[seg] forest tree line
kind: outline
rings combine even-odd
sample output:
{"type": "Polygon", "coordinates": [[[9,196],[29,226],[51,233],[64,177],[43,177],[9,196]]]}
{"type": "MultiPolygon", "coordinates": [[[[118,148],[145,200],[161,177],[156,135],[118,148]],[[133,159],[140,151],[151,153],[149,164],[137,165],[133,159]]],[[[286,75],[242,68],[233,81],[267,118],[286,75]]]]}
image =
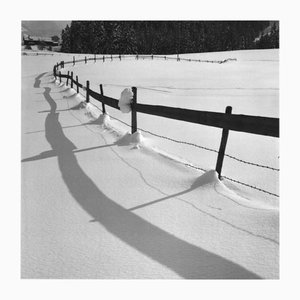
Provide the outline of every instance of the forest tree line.
{"type": "Polygon", "coordinates": [[[268,34],[261,35],[261,32],[269,26],[270,21],[72,21],[62,32],[62,52],[72,53],[131,54],[163,54],[194,53],[231,50],[279,48],[279,28],[278,23],[274,22],[272,27],[268,34]]]}

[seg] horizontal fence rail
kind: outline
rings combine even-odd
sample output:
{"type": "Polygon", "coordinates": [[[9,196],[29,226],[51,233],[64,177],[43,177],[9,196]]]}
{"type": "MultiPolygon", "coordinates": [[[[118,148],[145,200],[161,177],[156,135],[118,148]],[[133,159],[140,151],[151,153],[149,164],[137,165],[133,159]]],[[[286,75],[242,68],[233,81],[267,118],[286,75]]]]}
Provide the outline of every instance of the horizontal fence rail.
{"type": "Polygon", "coordinates": [[[199,111],[177,108],[154,105],[142,104],[137,104],[132,107],[138,112],[178,120],[199,124],[231,130],[275,137],[279,137],[279,119],[274,118],[260,117],[244,115],[237,115],[203,111],[199,111]]]}
{"type": "MultiPolygon", "coordinates": [[[[279,169],[245,161],[225,153],[228,136],[230,130],[235,131],[279,138],[279,118],[264,117],[239,114],[231,114],[232,107],[228,106],[225,113],[205,111],[200,111],[156,105],[142,104],[137,102],[137,88],[132,86],[133,98],[131,105],[132,113],[132,125],[125,124],[132,128],[132,134],[137,130],[137,113],[142,113],[182,121],[209,126],[220,128],[223,130],[219,151],[196,145],[191,143],[176,141],[185,144],[189,144],[200,148],[218,153],[216,168],[220,179],[224,178],[240,184],[274,196],[279,197],[279,195],[233,179],[221,175],[223,161],[225,156],[240,162],[258,167],[265,168],[275,171],[279,171],[279,169]]],[[[56,79],[58,76],[60,81],[64,78],[71,82],[71,86],[76,85],[77,94],[80,88],[86,91],[86,102],[89,102],[89,96],[102,103],[102,109],[105,114],[105,105],[120,110],[119,105],[119,100],[103,95],[103,89],[101,84],[99,93],[89,88],[89,81],[84,85],[78,81],[78,76],[74,79],[73,73],[63,74],[57,70],[68,64],[74,65],[79,62],[83,62],[100,60],[104,61],[108,59],[113,60],[113,58],[117,58],[121,60],[122,55],[114,56],[95,56],[92,58],[87,58],[76,60],[74,56],[72,61],[57,63],[53,68],[53,73],[56,79]]],[[[134,59],[147,58],[161,58],[166,59],[166,56],[145,56],[131,55],[134,59]]],[[[208,62],[223,63],[234,59],[229,59],[222,61],[201,61],[204,62],[208,62]]],[[[173,139],[155,134],[152,134],[172,141],[173,139]]],[[[171,57],[177,61],[180,57],[171,57]]],[[[199,60],[180,59],[184,60],[195,61],[199,60]]],[[[198,167],[193,167],[200,170],[205,170],[198,167]]]]}
{"type": "Polygon", "coordinates": [[[116,99],[105,96],[93,91],[89,89],[89,92],[91,96],[92,97],[96,100],[97,100],[103,103],[104,104],[114,108],[120,110],[120,109],[118,105],[119,101],[116,99]]]}

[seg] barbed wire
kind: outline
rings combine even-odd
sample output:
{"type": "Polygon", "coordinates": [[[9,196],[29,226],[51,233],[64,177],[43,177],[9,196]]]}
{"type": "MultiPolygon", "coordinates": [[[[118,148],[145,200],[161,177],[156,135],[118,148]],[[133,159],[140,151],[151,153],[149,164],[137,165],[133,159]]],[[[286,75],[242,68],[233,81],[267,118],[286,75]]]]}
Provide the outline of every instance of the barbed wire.
{"type": "Polygon", "coordinates": [[[153,135],[153,136],[168,140],[176,143],[183,144],[191,146],[205,150],[217,153],[219,152],[217,150],[202,146],[189,142],[176,140],[176,139],[171,138],[161,135],[155,133],[139,128],[138,129],[146,133],[153,135]]]}
{"type": "Polygon", "coordinates": [[[269,169],[274,171],[278,171],[279,173],[280,169],[272,167],[265,165],[254,163],[247,161],[243,160],[228,154],[225,154],[223,155],[232,159],[240,162],[246,164],[258,167],[269,169]]]}
{"type": "MultiPolygon", "coordinates": [[[[221,180],[224,179],[226,179],[235,183],[248,187],[270,195],[273,196],[278,197],[280,196],[276,194],[255,186],[239,181],[226,176],[221,175],[221,180]]],[[[186,163],[182,163],[186,166],[197,170],[205,171],[203,172],[209,171],[200,167],[192,165],[193,164],[186,163]]]]}
{"type": "Polygon", "coordinates": [[[221,177],[228,180],[248,187],[259,191],[276,197],[279,197],[279,195],[265,190],[249,184],[245,183],[242,182],[222,175],[221,177]]]}
{"type": "MultiPolygon", "coordinates": [[[[152,132],[138,128],[139,129],[144,132],[160,138],[168,140],[174,142],[182,144],[184,144],[195,147],[205,150],[217,153],[219,152],[217,150],[202,146],[192,143],[183,141],[179,141],[171,138],[156,134],[152,132]]],[[[246,161],[233,156],[228,154],[226,154],[224,155],[234,160],[238,161],[242,163],[247,164],[258,167],[265,168],[276,171],[278,171],[280,170],[269,166],[259,164],[246,161]]]]}

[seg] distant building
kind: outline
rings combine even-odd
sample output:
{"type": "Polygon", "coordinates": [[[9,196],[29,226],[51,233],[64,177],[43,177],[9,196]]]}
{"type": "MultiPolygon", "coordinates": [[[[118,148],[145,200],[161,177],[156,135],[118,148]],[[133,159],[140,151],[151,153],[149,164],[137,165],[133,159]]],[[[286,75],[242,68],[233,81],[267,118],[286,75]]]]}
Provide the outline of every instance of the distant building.
{"type": "Polygon", "coordinates": [[[29,35],[23,34],[23,45],[28,46],[26,45],[31,46],[36,45],[49,46],[54,47],[59,46],[59,42],[58,41],[54,41],[50,38],[44,37],[31,36],[29,35]]]}

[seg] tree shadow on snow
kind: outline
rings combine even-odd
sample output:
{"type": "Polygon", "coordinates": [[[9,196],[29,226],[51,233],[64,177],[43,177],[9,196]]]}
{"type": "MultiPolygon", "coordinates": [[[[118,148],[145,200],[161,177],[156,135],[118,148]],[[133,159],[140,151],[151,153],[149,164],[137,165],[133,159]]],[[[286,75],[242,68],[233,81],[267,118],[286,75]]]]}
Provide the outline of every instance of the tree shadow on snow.
{"type": "Polygon", "coordinates": [[[207,251],[178,238],[141,218],[132,212],[125,209],[104,194],[88,176],[84,173],[77,160],[73,152],[76,147],[64,134],[59,119],[59,115],[56,111],[56,105],[54,101],[51,97],[49,88],[45,88],[44,96],[51,109],[45,120],[45,136],[52,149],[56,154],[61,175],[71,194],[81,207],[92,217],[95,222],[98,222],[111,233],[133,248],[161,264],[172,270],[182,277],[192,279],[259,279],[260,277],[241,266],[220,256],[207,251]]]}

